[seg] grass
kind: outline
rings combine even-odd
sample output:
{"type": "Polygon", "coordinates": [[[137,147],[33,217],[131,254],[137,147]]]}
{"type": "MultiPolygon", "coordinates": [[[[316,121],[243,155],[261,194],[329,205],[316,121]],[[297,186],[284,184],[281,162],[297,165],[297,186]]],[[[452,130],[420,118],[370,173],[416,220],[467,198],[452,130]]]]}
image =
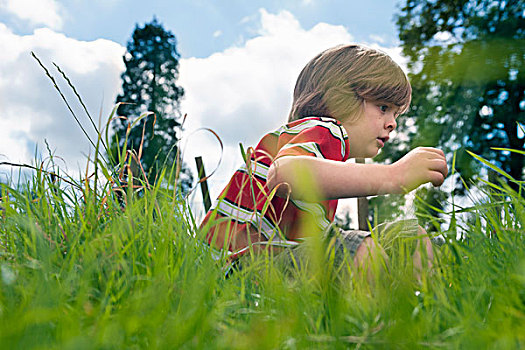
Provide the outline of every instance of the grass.
{"type": "MultiPolygon", "coordinates": [[[[390,256],[389,272],[370,279],[351,269],[345,274],[332,267],[321,248],[314,252],[309,269],[284,271],[267,255],[251,257],[228,280],[224,276],[225,259],[216,259],[201,237],[206,233],[198,231],[187,202],[173,188],[174,179],[168,177],[138,195],[123,187],[126,196],[119,198],[114,190],[118,183],[105,163],[97,157],[90,162],[104,175],[76,179],[62,175],[52,162],[33,166],[33,175],[27,183],[16,186],[1,184],[0,239],[0,349],[77,349],[170,348],[250,349],[417,348],[482,348],[513,349],[525,346],[525,198],[500,183],[478,183],[477,190],[483,193],[478,202],[469,208],[457,208],[446,214],[451,225],[441,233],[446,243],[436,248],[435,269],[422,271],[420,279],[415,278],[410,265],[403,262],[402,256],[390,256]],[[460,215],[468,215],[468,220],[455,220],[460,215]]],[[[121,164],[130,161],[122,151],[121,164]]],[[[94,143],[98,152],[101,139],[94,143]]]]}
{"type": "Polygon", "coordinates": [[[370,281],[353,271],[345,277],[330,268],[323,257],[312,261],[312,269],[291,272],[282,271],[269,256],[255,257],[229,279],[224,278],[224,261],[215,259],[201,238],[184,199],[174,198],[172,192],[157,186],[139,196],[127,193],[127,204],[124,209],[107,185],[96,188],[88,181],[68,179],[77,186],[62,186],[43,170],[36,170],[31,182],[15,189],[2,184],[2,212],[0,222],[0,347],[7,349],[60,348],[261,348],[423,348],[521,348],[525,343],[525,246],[524,242],[525,202],[522,196],[501,185],[490,184],[478,187],[484,191],[483,201],[448,215],[469,212],[472,219],[443,232],[447,242],[436,250],[436,269],[423,272],[420,282],[400,260],[392,259],[389,273],[370,281]]]}

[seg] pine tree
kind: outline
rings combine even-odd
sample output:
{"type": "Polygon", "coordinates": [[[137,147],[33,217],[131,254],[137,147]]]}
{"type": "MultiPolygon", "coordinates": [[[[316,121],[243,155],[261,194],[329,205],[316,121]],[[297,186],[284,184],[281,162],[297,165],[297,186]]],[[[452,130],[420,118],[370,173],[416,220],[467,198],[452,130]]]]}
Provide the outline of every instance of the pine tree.
{"type": "MultiPolygon", "coordinates": [[[[151,112],[135,124],[129,133],[126,146],[128,150],[133,150],[138,156],[142,144],[142,150],[140,160],[149,182],[153,183],[164,166],[170,168],[178,162],[177,155],[179,135],[181,130],[179,106],[179,102],[184,94],[183,88],[177,85],[179,61],[180,56],[176,48],[177,41],[173,33],[167,30],[155,19],[141,27],[137,24],[133,32],[131,40],[127,44],[127,51],[123,57],[126,69],[122,74],[122,93],[117,96],[116,103],[122,103],[117,110],[118,115],[125,118],[116,119],[113,125],[114,135],[111,151],[113,156],[117,160],[117,145],[121,150],[124,145],[128,128],[131,124],[146,113],[151,112]]],[[[186,189],[191,181],[191,175],[186,167],[182,167],[182,173],[186,175],[183,185],[186,189]]]]}

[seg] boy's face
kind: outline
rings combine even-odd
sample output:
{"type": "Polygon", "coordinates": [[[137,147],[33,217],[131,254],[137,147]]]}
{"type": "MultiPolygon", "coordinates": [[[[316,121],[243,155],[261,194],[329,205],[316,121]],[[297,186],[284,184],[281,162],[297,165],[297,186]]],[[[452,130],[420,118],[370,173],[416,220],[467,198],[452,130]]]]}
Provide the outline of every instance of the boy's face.
{"type": "Polygon", "coordinates": [[[350,153],[350,158],[371,158],[377,155],[379,151],[389,139],[389,135],[397,126],[396,120],[399,108],[391,104],[379,101],[367,101],[365,100],[363,104],[363,112],[358,120],[343,122],[345,128],[349,137],[350,153]]]}

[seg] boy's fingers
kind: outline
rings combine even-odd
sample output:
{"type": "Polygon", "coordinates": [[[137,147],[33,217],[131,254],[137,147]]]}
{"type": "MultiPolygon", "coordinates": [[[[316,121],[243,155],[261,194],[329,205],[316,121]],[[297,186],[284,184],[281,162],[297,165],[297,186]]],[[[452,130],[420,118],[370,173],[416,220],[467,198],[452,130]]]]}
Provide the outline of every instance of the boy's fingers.
{"type": "Polygon", "coordinates": [[[429,157],[434,158],[434,157],[438,157],[446,161],[446,157],[443,151],[440,149],[428,147],[424,148],[420,148],[425,151],[429,157]]]}
{"type": "Polygon", "coordinates": [[[432,171],[430,175],[431,181],[430,181],[435,187],[439,186],[443,184],[445,178],[442,173],[434,171],[432,171]]]}
{"type": "Polygon", "coordinates": [[[431,165],[429,169],[440,172],[445,178],[448,174],[448,167],[446,161],[443,159],[434,159],[432,160],[431,161],[431,165]]]}
{"type": "Polygon", "coordinates": [[[417,147],[422,150],[431,152],[439,154],[444,157],[446,157],[445,156],[444,152],[440,149],[432,147],[417,147]]]}
{"type": "Polygon", "coordinates": [[[432,148],[429,150],[440,157],[440,158],[445,159],[446,159],[444,152],[442,150],[434,148],[432,148]]]}

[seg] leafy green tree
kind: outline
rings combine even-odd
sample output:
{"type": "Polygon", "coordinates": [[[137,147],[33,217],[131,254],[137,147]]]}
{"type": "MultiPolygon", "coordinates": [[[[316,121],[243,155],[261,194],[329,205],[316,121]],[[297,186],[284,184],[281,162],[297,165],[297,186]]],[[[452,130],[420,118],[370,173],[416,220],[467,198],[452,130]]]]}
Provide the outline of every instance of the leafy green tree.
{"type": "MultiPolygon", "coordinates": [[[[523,179],[524,157],[519,154],[491,149],[497,147],[523,149],[525,139],[520,133],[518,123],[525,123],[525,13],[523,0],[498,1],[486,0],[439,0],[430,2],[421,0],[407,0],[396,20],[404,54],[409,60],[410,77],[414,88],[414,100],[410,112],[415,128],[412,146],[421,145],[439,145],[449,151],[459,149],[470,149],[495,162],[518,181],[523,179]]],[[[458,167],[464,178],[472,176],[471,158],[463,152],[458,152],[458,167]]]]}
{"type": "MultiPolygon", "coordinates": [[[[404,55],[408,58],[409,75],[413,88],[413,102],[407,116],[399,119],[399,130],[408,131],[408,138],[398,138],[379,156],[380,160],[396,161],[410,149],[419,146],[438,146],[451,156],[453,151],[457,152],[456,169],[467,181],[477,173],[477,165],[464,150],[469,149],[495,163],[517,180],[523,180],[524,156],[517,153],[492,149],[496,147],[523,150],[524,138],[517,123],[525,124],[525,66],[525,13],[523,0],[496,1],[488,0],[405,0],[397,17],[397,24],[404,55]]],[[[428,195],[431,202],[447,196],[436,195],[432,190],[421,194],[428,195]]],[[[460,194],[464,189],[458,179],[456,188],[460,194]]]]}
{"type": "MultiPolygon", "coordinates": [[[[117,97],[116,102],[121,104],[116,112],[124,118],[116,119],[113,125],[115,135],[111,149],[116,160],[118,149],[125,146],[127,129],[139,118],[143,116],[131,129],[128,134],[126,148],[133,151],[140,156],[140,160],[149,182],[153,183],[164,166],[171,167],[178,162],[177,156],[179,133],[181,129],[179,103],[184,94],[183,88],[177,85],[179,61],[180,56],[176,48],[176,39],[173,33],[167,30],[155,18],[142,26],[136,25],[131,39],[127,44],[127,51],[123,57],[126,69],[122,74],[122,93],[117,97]]],[[[183,179],[183,187],[187,188],[191,181],[191,175],[186,167],[182,167],[183,179]]]]}

